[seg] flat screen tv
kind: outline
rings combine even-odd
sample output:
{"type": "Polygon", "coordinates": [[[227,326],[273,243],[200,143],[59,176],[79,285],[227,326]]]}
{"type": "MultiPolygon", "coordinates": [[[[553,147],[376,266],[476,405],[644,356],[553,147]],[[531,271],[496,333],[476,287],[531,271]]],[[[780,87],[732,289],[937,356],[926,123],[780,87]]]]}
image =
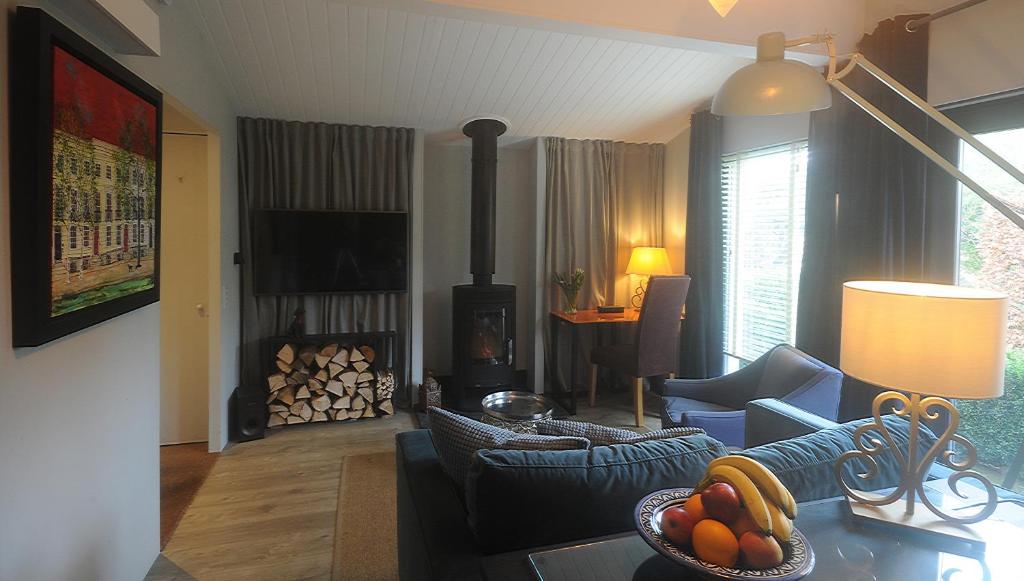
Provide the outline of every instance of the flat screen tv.
{"type": "Polygon", "coordinates": [[[279,210],[257,210],[253,212],[254,260],[254,292],[258,295],[395,292],[407,291],[407,214],[403,212],[366,212],[279,210]]]}

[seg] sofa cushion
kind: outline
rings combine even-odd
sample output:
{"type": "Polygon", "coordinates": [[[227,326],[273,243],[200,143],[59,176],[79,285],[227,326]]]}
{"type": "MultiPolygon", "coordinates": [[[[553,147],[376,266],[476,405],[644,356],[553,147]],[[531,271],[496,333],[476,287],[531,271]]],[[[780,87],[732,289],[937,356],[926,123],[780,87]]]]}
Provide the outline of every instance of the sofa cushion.
{"type": "MultiPolygon", "coordinates": [[[[834,466],[839,457],[846,452],[856,449],[853,436],[856,429],[866,423],[873,422],[873,418],[865,418],[802,436],[746,449],[738,453],[758,460],[778,476],[799,503],[844,495],[834,475],[834,466]]],[[[864,481],[857,476],[868,468],[861,460],[851,460],[843,466],[844,480],[849,486],[862,490],[875,490],[896,486],[901,478],[900,464],[887,445],[885,451],[874,457],[878,464],[878,472],[874,479],[864,481]]],[[[883,416],[883,421],[897,447],[902,451],[907,449],[908,443],[909,422],[895,415],[883,416]]],[[[922,425],[917,456],[921,458],[936,441],[934,434],[922,425]]],[[[878,438],[878,433],[868,432],[867,437],[878,438]]]]}
{"type": "Polygon", "coordinates": [[[587,450],[590,446],[590,442],[583,438],[563,436],[553,436],[522,434],[483,423],[437,407],[430,407],[428,413],[431,433],[438,450],[442,465],[461,491],[464,487],[469,468],[475,454],[479,450],[493,449],[512,450],[587,450]]]}
{"type": "Polygon", "coordinates": [[[705,435],[595,447],[590,450],[548,452],[487,450],[478,452],[467,481],[466,506],[470,525],[483,551],[491,553],[552,544],[632,530],[635,505],[646,495],[659,489],[695,485],[703,475],[709,462],[727,452],[721,443],[705,435]]]}
{"type": "Polygon", "coordinates": [[[591,446],[604,446],[687,436],[706,433],[700,428],[680,427],[658,430],[645,433],[638,433],[628,429],[616,428],[585,422],[562,420],[548,420],[537,424],[538,434],[581,437],[587,439],[591,442],[591,446]]]}
{"type": "Polygon", "coordinates": [[[680,425],[682,422],[682,417],[685,412],[694,411],[700,411],[704,412],[709,411],[713,412],[736,411],[725,406],[699,400],[681,397],[667,397],[663,399],[663,413],[670,421],[674,425],[680,425]]]}

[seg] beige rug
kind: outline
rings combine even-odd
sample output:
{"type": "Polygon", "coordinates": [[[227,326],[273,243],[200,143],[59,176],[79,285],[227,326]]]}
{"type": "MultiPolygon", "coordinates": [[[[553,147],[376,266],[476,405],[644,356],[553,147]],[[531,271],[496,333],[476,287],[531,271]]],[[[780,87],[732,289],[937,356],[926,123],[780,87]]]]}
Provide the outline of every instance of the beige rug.
{"type": "Polygon", "coordinates": [[[332,566],[332,581],[390,581],[398,578],[395,452],[344,457],[342,464],[332,566]]]}

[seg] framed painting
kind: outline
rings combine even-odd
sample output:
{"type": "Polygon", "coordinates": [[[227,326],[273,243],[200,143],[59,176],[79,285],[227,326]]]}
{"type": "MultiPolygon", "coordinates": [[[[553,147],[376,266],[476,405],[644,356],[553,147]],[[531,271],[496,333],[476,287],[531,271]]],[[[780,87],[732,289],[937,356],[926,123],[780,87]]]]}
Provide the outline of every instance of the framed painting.
{"type": "Polygon", "coordinates": [[[159,300],[161,140],[162,95],[156,89],[41,10],[19,6],[13,27],[11,107],[11,192],[13,343],[15,347],[40,345],[159,300]]]}

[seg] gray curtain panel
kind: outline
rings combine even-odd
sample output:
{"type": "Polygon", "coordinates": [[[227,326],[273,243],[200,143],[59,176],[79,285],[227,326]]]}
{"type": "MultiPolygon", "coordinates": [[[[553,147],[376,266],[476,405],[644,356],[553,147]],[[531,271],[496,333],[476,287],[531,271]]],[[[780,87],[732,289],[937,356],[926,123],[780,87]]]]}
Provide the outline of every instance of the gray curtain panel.
{"type": "MultiPolygon", "coordinates": [[[[545,260],[546,288],[544,309],[562,308],[560,291],[553,281],[553,274],[582,267],[586,272],[585,284],[579,295],[579,308],[592,308],[598,305],[628,304],[630,290],[624,273],[633,246],[661,246],[663,241],[664,181],[664,144],[639,144],[598,140],[575,140],[546,137],[546,227],[545,260]]],[[[549,330],[545,325],[545,338],[549,330]]]]}
{"type": "MultiPolygon", "coordinates": [[[[956,216],[955,188],[940,185],[948,179],[941,171],[930,171],[930,161],[844,97],[835,92],[831,108],[811,113],[810,122],[805,244],[798,301],[796,347],[831,365],[838,366],[839,360],[843,282],[860,279],[888,279],[952,283],[928,270],[928,250],[937,244],[931,235],[952,231],[932,225],[936,215],[956,216]]],[[[906,22],[922,15],[906,15],[879,22],[875,30],[861,38],[857,48],[868,58],[919,95],[926,98],[929,49],[929,26],[907,32],[906,22]]],[[[927,117],[867,74],[857,70],[846,82],[918,137],[930,134],[927,117]]],[[[848,377],[844,382],[839,421],[870,416],[872,403],[879,390],[848,377]]],[[[956,258],[951,247],[944,263],[954,266],[956,258]]],[[[940,129],[942,137],[952,135],[940,129]]]]}
{"type": "Polygon", "coordinates": [[[238,152],[242,255],[247,258],[242,270],[244,289],[251,289],[243,295],[242,386],[262,386],[265,365],[260,348],[261,338],[285,333],[297,308],[306,310],[306,331],[310,334],[322,333],[397,330],[399,334],[397,357],[404,359],[407,340],[407,294],[362,294],[253,297],[251,293],[253,282],[251,210],[276,209],[391,211],[409,211],[411,197],[414,133],[413,129],[356,126],[263,119],[238,118],[238,152]]]}

